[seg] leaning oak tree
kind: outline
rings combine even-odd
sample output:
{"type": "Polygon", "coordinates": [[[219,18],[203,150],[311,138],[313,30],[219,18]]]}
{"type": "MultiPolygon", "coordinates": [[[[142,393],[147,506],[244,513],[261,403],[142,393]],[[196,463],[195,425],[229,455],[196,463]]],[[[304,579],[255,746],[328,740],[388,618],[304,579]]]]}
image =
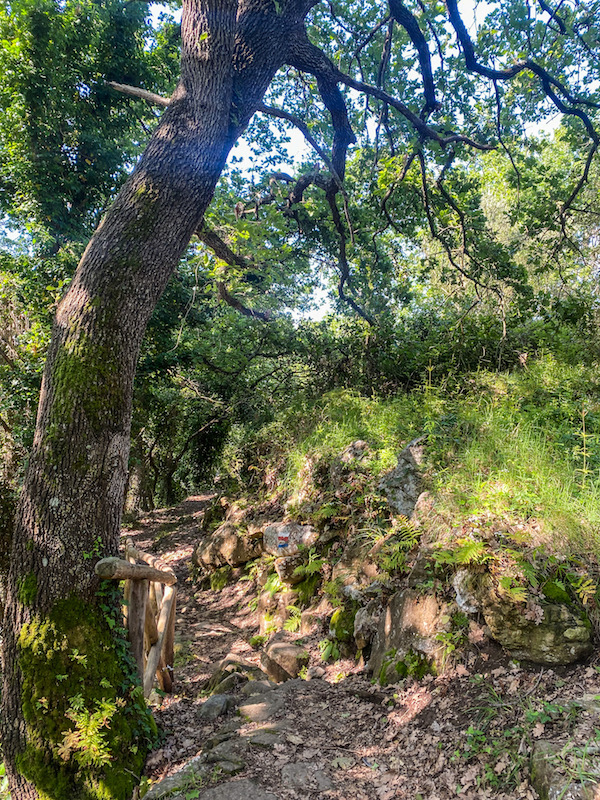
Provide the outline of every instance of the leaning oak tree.
{"type": "Polygon", "coordinates": [[[465,243],[468,239],[468,220],[444,187],[443,178],[463,146],[483,150],[504,145],[503,132],[513,124],[506,112],[510,100],[515,115],[534,115],[547,102],[572,120],[572,136],[588,139],[585,162],[557,212],[567,235],[568,213],[587,176],[600,141],[593,120],[598,106],[570,88],[582,59],[594,64],[593,9],[562,7],[559,13],[540,1],[540,9],[518,2],[489,14],[492,24],[474,44],[455,3],[389,1],[389,10],[375,6],[320,9],[313,0],[184,0],[181,27],[181,73],[172,97],[164,99],[138,87],[114,87],[167,107],[146,149],[88,245],[66,295],[58,306],[43,380],[35,438],[16,519],[4,625],[3,748],[13,798],[129,798],[136,783],[153,729],[138,689],[118,623],[118,599],[101,585],[92,570],[96,558],[117,554],[121,513],[127,480],[132,390],[137,358],[148,319],[169,278],[195,233],[226,262],[237,259],[224,241],[202,223],[230,151],[257,111],[299,126],[325,165],[290,185],[289,206],[299,203],[310,183],[324,191],[339,249],[339,296],[372,323],[352,295],[348,249],[354,233],[344,184],[346,155],[355,138],[349,108],[362,96],[375,111],[392,154],[408,129],[412,137],[398,183],[414,162],[422,170],[422,193],[430,226],[459,270],[469,259],[466,244],[457,260],[454,245],[440,234],[431,207],[432,193],[454,213],[465,243]],[[332,130],[328,150],[293,108],[294,92],[282,88],[287,81],[315,82],[332,130]],[[362,70],[367,51],[378,52],[379,70],[370,83],[362,70]],[[462,75],[462,104],[448,91],[448,72],[462,75]],[[348,55],[346,72],[325,51],[336,37],[341,53],[348,55]],[[263,103],[270,86],[272,96],[290,100],[288,108],[263,103]],[[418,94],[394,80],[400,75],[412,85],[419,70],[418,94]],[[438,161],[428,177],[425,154],[428,147],[438,161]],[[326,45],[316,45],[321,32],[326,45]],[[355,90],[345,97],[341,87],[355,90]]]}

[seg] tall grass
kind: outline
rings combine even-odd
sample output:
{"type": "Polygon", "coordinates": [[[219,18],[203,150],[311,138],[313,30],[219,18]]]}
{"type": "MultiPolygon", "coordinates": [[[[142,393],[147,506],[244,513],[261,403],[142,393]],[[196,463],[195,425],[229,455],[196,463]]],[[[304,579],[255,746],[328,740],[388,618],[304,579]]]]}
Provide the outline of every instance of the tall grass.
{"type": "Polygon", "coordinates": [[[563,365],[544,356],[519,373],[505,374],[486,372],[457,376],[437,386],[426,379],[422,388],[391,399],[364,396],[348,390],[336,390],[310,402],[299,398],[270,424],[229,442],[226,467],[231,474],[258,474],[270,464],[276,471],[278,490],[293,493],[297,488],[305,461],[336,458],[352,441],[365,440],[370,447],[369,468],[376,476],[394,467],[397,454],[408,441],[424,433],[428,436],[426,478],[441,508],[458,521],[479,514],[506,517],[508,522],[535,520],[559,550],[573,548],[600,552],[600,391],[595,372],[588,367],[563,365]],[[583,472],[583,445],[586,467],[583,472]],[[587,431],[583,440],[583,420],[587,431]]]}

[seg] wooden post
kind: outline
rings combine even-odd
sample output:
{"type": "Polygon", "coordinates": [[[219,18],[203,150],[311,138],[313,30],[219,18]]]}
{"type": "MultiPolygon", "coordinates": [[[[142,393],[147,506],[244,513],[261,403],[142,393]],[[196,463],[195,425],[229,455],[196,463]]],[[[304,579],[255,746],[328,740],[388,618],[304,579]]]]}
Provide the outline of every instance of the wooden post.
{"type": "MultiPolygon", "coordinates": [[[[151,598],[151,593],[150,591],[149,601],[146,606],[145,617],[145,633],[148,644],[148,649],[158,641],[158,633],[155,613],[152,607],[151,598]]],[[[151,588],[154,584],[150,584],[151,588]]]]}
{"type": "Polygon", "coordinates": [[[174,674],[174,649],[175,631],[176,609],[176,589],[175,591],[166,630],[162,653],[162,659],[163,663],[161,671],[162,675],[162,682],[164,691],[171,693],[173,684],[174,674]]]}
{"type": "Polygon", "coordinates": [[[131,644],[132,652],[135,659],[140,677],[143,681],[144,671],[144,658],[145,654],[144,645],[144,634],[148,588],[148,581],[144,580],[132,580],[131,587],[128,620],[129,624],[128,629],[128,637],[131,644]]]}
{"type": "Polygon", "coordinates": [[[124,616],[133,653],[142,682],[145,697],[149,697],[155,677],[164,691],[172,692],[176,606],[176,576],[173,569],[157,558],[136,549],[128,538],[125,549],[126,560],[111,557],[100,560],[95,566],[96,573],[104,579],[125,580],[124,593],[125,597],[124,616]]]}
{"type": "Polygon", "coordinates": [[[175,602],[176,592],[175,586],[165,586],[164,596],[159,619],[157,624],[158,636],[158,641],[151,647],[146,664],[143,680],[143,686],[144,696],[148,697],[151,691],[155,675],[157,670],[169,620],[175,602]]]}
{"type": "Polygon", "coordinates": [[[158,581],[167,585],[171,585],[177,582],[177,578],[172,570],[164,571],[155,568],[146,564],[132,564],[127,561],[114,557],[107,557],[97,562],[95,566],[95,571],[97,575],[103,579],[108,579],[121,580],[125,579],[158,581]]]}

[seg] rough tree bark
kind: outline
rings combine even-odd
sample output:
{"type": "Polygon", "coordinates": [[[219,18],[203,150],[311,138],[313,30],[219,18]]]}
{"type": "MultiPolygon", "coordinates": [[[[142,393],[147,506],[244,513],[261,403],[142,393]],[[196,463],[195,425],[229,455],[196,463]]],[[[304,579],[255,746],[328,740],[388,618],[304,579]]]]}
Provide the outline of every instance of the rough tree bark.
{"type": "Polygon", "coordinates": [[[92,567],[96,558],[116,554],[128,463],[132,389],[137,358],[146,323],[170,275],[202,219],[230,149],[261,101],[270,81],[283,62],[286,43],[311,6],[310,0],[291,0],[280,4],[261,0],[183,0],[181,78],[171,102],[138,165],[88,245],[70,287],[58,309],[44,375],[34,444],[17,515],[8,586],[4,634],[3,749],[13,798],[129,798],[153,728],[129,677],[126,656],[115,633],[116,599],[104,597],[92,567]],[[96,721],[96,735],[82,733],[88,721],[96,721]]]}

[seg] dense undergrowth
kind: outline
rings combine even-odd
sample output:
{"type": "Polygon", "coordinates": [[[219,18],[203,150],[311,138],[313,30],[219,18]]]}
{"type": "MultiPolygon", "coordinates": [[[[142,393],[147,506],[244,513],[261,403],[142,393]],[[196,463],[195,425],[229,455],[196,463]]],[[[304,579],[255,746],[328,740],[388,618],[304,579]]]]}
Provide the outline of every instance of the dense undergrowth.
{"type": "MultiPolygon", "coordinates": [[[[544,355],[511,372],[477,371],[435,383],[430,380],[409,393],[383,399],[343,389],[330,392],[311,402],[298,400],[260,429],[233,430],[223,456],[219,487],[242,508],[280,507],[286,518],[313,525],[323,534],[298,567],[292,593],[279,579],[272,562],[253,567],[252,577],[267,568],[266,581],[259,582],[258,607],[267,593],[288,607],[263,613],[266,638],[258,637],[258,647],[277,629],[299,630],[302,612],[325,599],[334,609],[327,638],[321,642],[323,660],[336,660],[343,653],[356,652],[352,628],[359,601],[343,587],[344,561],[349,557],[371,563],[376,574],[376,597],[385,598],[408,585],[452,603],[455,598],[452,582],[457,570],[467,567],[538,624],[547,603],[566,603],[597,638],[600,628],[600,412],[600,389],[593,367],[560,363],[550,355],[544,355]],[[379,482],[395,466],[398,453],[418,436],[424,440],[423,486],[429,511],[414,522],[391,512],[379,482]],[[351,443],[360,445],[358,458],[344,458],[351,443]]],[[[460,611],[438,638],[443,647],[442,667],[466,656],[468,619],[460,611]]],[[[431,665],[404,659],[399,667],[415,678],[431,665]]],[[[217,576],[225,584],[231,570],[217,576]]]]}
{"type": "Polygon", "coordinates": [[[434,493],[439,510],[452,516],[457,524],[473,515],[488,514],[518,521],[535,519],[547,542],[560,551],[573,550],[600,553],[600,386],[594,367],[564,365],[548,354],[529,363],[525,368],[509,373],[478,372],[447,378],[438,385],[428,382],[410,393],[389,398],[366,397],[349,390],[336,390],[310,402],[299,399],[259,430],[234,429],[224,451],[220,480],[235,491],[260,491],[264,497],[277,492],[291,498],[301,496],[307,464],[329,463],[355,440],[364,440],[370,448],[363,466],[376,478],[394,466],[401,447],[417,436],[426,435],[426,486],[434,493]]]}

